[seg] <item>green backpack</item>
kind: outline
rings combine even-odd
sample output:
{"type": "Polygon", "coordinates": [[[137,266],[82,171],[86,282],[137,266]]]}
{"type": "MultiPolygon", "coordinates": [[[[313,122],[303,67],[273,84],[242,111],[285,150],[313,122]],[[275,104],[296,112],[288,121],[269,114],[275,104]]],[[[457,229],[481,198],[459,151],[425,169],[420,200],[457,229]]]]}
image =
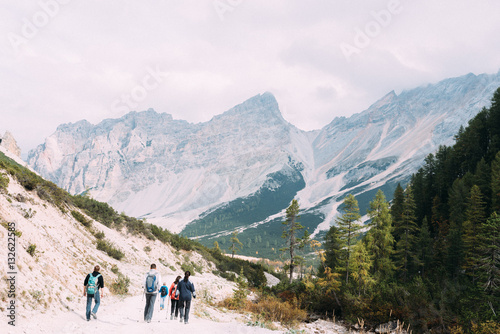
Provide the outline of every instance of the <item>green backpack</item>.
{"type": "Polygon", "coordinates": [[[87,287],[87,294],[90,295],[94,295],[97,290],[97,285],[98,279],[101,275],[102,274],[98,274],[95,278],[90,272],[87,287]]]}

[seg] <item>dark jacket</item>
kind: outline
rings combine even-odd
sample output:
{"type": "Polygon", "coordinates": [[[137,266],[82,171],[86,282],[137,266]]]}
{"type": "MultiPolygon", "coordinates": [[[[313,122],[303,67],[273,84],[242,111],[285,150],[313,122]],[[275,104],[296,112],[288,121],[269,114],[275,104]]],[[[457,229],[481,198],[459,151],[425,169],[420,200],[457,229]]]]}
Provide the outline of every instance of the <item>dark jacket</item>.
{"type": "MultiPolygon", "coordinates": [[[[89,274],[86,277],[84,281],[84,286],[87,286],[90,276],[91,275],[94,277],[96,277],[101,274],[95,270],[92,274],[89,274]]],[[[102,274],[101,275],[97,281],[97,288],[99,289],[104,288],[104,282],[102,274]]]]}
{"type": "Polygon", "coordinates": [[[179,300],[182,301],[188,301],[192,299],[192,292],[196,297],[195,292],[194,284],[188,280],[186,283],[184,280],[180,280],[177,286],[177,290],[179,291],[179,300]]]}

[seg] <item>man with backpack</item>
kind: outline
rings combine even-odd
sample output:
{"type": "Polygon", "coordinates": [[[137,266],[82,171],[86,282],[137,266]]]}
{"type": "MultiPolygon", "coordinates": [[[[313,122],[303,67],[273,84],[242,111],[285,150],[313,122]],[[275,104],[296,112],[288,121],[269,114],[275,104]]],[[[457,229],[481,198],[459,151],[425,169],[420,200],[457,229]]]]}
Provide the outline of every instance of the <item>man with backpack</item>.
{"type": "Polygon", "coordinates": [[[100,297],[104,297],[104,294],[100,295],[100,289],[104,288],[103,276],[99,273],[100,267],[99,265],[96,265],[93,272],[88,274],[84,281],[84,296],[87,296],[86,315],[86,320],[89,321],[91,316],[95,319],[97,319],[96,314],[98,310],[100,303],[100,297]],[[95,305],[91,312],[92,302],[93,298],[95,301],[95,305]]]}
{"type": "Polygon", "coordinates": [[[151,321],[154,309],[154,305],[158,290],[161,279],[160,273],[156,271],[156,264],[151,264],[150,270],[146,275],[144,281],[144,292],[146,296],[146,303],[144,311],[144,321],[150,323],[151,321]]]}

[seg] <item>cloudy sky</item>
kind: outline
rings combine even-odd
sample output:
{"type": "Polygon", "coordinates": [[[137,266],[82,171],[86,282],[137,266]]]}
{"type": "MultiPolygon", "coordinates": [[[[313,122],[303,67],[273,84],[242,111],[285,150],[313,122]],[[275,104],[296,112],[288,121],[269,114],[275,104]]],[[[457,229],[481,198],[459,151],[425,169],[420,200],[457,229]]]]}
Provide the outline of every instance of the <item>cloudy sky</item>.
{"type": "Polygon", "coordinates": [[[0,0],[0,97],[1,107],[0,132],[11,131],[21,147],[24,156],[54,131],[59,124],[86,119],[95,124],[106,118],[117,118],[132,110],[154,109],[191,122],[203,122],[257,94],[269,91],[276,95],[284,119],[304,130],[320,129],[338,116],[347,116],[361,111],[391,90],[397,93],[420,85],[470,73],[496,73],[500,68],[500,45],[498,41],[500,1],[426,0],[419,1],[399,0],[318,0],[314,1],[282,0],[113,0],[54,0],[20,1],[0,0]]]}

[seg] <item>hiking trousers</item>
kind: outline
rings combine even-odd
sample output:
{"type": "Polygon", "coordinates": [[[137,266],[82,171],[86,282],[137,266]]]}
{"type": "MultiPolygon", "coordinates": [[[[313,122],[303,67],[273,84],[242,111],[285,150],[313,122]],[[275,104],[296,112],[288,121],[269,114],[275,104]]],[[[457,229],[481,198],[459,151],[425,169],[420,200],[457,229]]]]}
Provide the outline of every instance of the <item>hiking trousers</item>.
{"type": "Polygon", "coordinates": [[[171,315],[174,315],[174,311],[175,313],[175,318],[177,318],[179,310],[179,301],[175,299],[171,299],[171,315]]]}
{"type": "Polygon", "coordinates": [[[183,301],[179,300],[179,307],[180,317],[181,321],[183,318],[186,324],[189,320],[189,315],[191,300],[189,300],[183,301]]]}
{"type": "Polygon", "coordinates": [[[154,309],[154,305],[157,294],[155,293],[147,293],[145,294],[146,298],[146,303],[144,311],[144,320],[147,321],[152,319],[152,317],[154,309]]]}
{"type": "Polygon", "coordinates": [[[86,319],[89,320],[91,315],[92,302],[93,298],[95,300],[95,304],[93,310],[92,308],[92,313],[96,314],[98,310],[100,303],[100,297],[99,290],[97,290],[93,296],[87,294],[87,298],[86,315],[86,319]]]}
{"type": "Polygon", "coordinates": [[[165,304],[165,302],[167,295],[165,296],[160,296],[160,308],[163,309],[165,304]]]}

